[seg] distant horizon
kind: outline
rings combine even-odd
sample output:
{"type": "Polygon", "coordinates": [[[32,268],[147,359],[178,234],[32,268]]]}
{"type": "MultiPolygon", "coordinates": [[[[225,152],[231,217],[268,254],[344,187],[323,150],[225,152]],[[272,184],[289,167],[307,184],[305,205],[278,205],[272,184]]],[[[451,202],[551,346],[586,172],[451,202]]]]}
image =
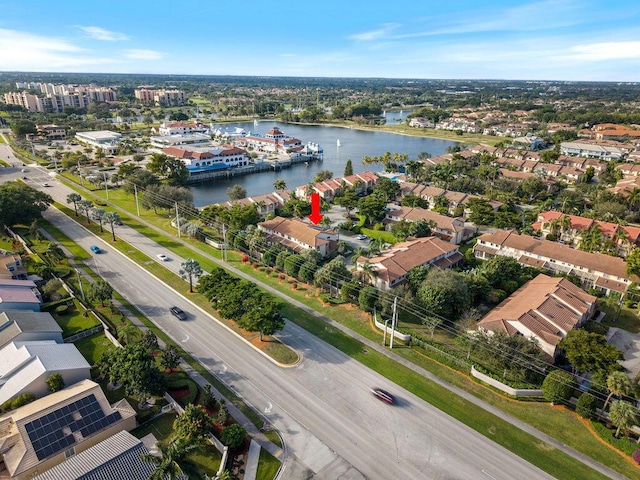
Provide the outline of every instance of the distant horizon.
{"type": "Polygon", "coordinates": [[[119,76],[161,77],[193,77],[244,78],[281,79],[318,79],[323,80],[340,79],[365,80],[421,81],[490,82],[520,82],[543,83],[604,83],[627,84],[640,84],[640,80],[635,81],[621,80],[565,80],[557,79],[503,78],[443,78],[391,77],[323,76],[266,75],[216,74],[177,74],[173,73],[105,72],[87,72],[77,71],[73,72],[39,71],[14,71],[0,70],[0,76],[7,74],[14,75],[39,75],[80,76],[101,75],[108,76],[112,75],[119,76]]]}
{"type": "Polygon", "coordinates": [[[12,72],[71,73],[75,72],[150,75],[189,75],[409,79],[502,79],[506,81],[640,82],[640,3],[629,0],[615,0],[605,3],[595,0],[502,0],[443,2],[414,2],[396,6],[382,0],[326,0],[320,3],[246,0],[241,4],[198,0],[143,2],[131,2],[121,5],[102,0],[80,2],[61,0],[53,6],[44,0],[3,0],[0,22],[0,68],[12,72]]]}

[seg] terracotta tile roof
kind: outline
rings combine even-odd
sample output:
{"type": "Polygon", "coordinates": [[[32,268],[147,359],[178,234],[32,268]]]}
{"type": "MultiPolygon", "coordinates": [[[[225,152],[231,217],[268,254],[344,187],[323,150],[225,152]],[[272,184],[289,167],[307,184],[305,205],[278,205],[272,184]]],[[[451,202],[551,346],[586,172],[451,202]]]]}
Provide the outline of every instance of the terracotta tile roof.
{"type": "Polygon", "coordinates": [[[403,207],[391,211],[386,215],[399,221],[403,219],[409,221],[413,222],[421,220],[430,221],[434,222],[439,229],[448,230],[454,232],[464,230],[464,225],[455,225],[453,220],[461,220],[458,218],[454,218],[439,214],[433,211],[420,208],[403,207]]]}
{"type": "Polygon", "coordinates": [[[530,172],[525,172],[509,170],[501,167],[500,171],[503,177],[510,178],[518,180],[522,180],[536,176],[534,173],[530,172]]]}
{"type": "MultiPolygon", "coordinates": [[[[276,217],[270,220],[261,223],[258,225],[264,229],[272,231],[286,239],[289,237],[296,240],[305,245],[312,247],[316,247],[328,243],[329,241],[318,236],[323,231],[300,220],[296,219],[288,219],[280,217],[276,217]]],[[[336,233],[331,230],[324,230],[328,233],[336,233]]]]}
{"type": "Polygon", "coordinates": [[[629,280],[626,270],[626,262],[620,258],[598,253],[589,253],[574,249],[567,245],[545,240],[539,240],[531,236],[518,234],[512,231],[499,230],[494,233],[488,233],[479,237],[479,241],[483,241],[493,244],[517,250],[567,263],[571,265],[584,267],[594,271],[629,280]]]}
{"type": "MultiPolygon", "coordinates": [[[[478,327],[493,331],[496,327],[505,332],[504,324],[509,324],[526,337],[528,330],[535,336],[554,346],[584,318],[592,313],[596,297],[588,294],[564,278],[554,278],[541,274],[523,286],[502,302],[490,312],[478,323],[478,327]]],[[[546,350],[551,356],[554,352],[546,350]]]]}
{"type": "Polygon", "coordinates": [[[400,277],[407,274],[411,269],[417,266],[430,264],[438,260],[436,258],[442,255],[448,256],[458,254],[458,247],[450,243],[443,241],[436,237],[424,237],[412,241],[402,242],[397,244],[385,251],[381,252],[379,256],[368,259],[369,263],[373,265],[379,276],[384,273],[391,283],[400,277]]]}

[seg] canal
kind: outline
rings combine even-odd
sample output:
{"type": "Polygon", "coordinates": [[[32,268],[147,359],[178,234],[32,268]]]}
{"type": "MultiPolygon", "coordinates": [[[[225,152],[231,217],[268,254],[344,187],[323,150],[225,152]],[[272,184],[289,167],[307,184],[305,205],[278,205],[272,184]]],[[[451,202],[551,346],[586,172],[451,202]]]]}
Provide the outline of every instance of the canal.
{"type": "MultiPolygon", "coordinates": [[[[246,189],[248,197],[273,192],[273,183],[278,179],[283,179],[289,189],[309,183],[319,170],[330,170],[336,178],[344,176],[344,171],[347,160],[351,159],[355,174],[366,170],[375,171],[383,170],[381,165],[362,165],[363,156],[379,156],[386,152],[406,154],[413,160],[422,152],[427,152],[434,156],[446,153],[447,147],[457,143],[451,141],[394,134],[382,132],[375,132],[328,126],[293,125],[275,121],[261,121],[257,126],[252,122],[215,125],[232,130],[238,126],[247,131],[264,135],[271,127],[276,126],[287,135],[300,139],[303,144],[310,142],[318,143],[324,150],[324,160],[320,162],[310,162],[308,166],[304,164],[298,164],[286,169],[259,173],[218,180],[189,187],[193,194],[195,206],[199,207],[228,200],[226,190],[235,184],[239,184],[246,189]]],[[[392,117],[395,121],[399,116],[399,112],[388,112],[387,118],[392,117]]]]}

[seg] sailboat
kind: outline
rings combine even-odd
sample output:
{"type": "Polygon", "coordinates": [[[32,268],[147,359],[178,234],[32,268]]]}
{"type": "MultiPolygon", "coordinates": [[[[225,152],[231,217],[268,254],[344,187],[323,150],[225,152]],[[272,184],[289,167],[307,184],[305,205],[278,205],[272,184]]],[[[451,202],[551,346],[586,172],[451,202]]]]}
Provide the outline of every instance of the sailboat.
{"type": "Polygon", "coordinates": [[[340,147],[341,145],[340,141],[341,140],[337,139],[337,147],[340,147]]]}
{"type": "Polygon", "coordinates": [[[259,126],[259,122],[256,120],[258,119],[254,119],[254,125],[255,127],[259,126]]]}

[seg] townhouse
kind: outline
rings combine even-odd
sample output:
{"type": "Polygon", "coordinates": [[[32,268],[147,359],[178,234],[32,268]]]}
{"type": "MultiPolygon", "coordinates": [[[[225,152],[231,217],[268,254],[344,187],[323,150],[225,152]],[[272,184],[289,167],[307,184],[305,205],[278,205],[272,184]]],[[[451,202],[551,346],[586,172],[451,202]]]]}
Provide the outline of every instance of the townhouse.
{"type": "Polygon", "coordinates": [[[283,245],[297,253],[307,249],[311,249],[320,253],[323,258],[328,256],[336,250],[339,238],[339,234],[333,230],[323,230],[320,228],[309,224],[297,219],[289,219],[276,216],[275,218],[259,223],[258,228],[264,231],[266,235],[266,239],[269,244],[279,244],[283,245]]]}
{"type": "Polygon", "coordinates": [[[458,245],[473,236],[474,230],[465,228],[464,221],[460,218],[454,218],[421,208],[402,207],[388,211],[385,218],[387,222],[398,222],[404,220],[411,222],[424,221],[430,225],[432,234],[442,240],[458,245]]]}
{"type": "Polygon", "coordinates": [[[477,329],[488,333],[503,332],[510,336],[522,335],[535,341],[546,354],[551,362],[555,357],[558,343],[573,329],[578,327],[593,317],[596,307],[596,297],[588,294],[565,278],[555,278],[541,274],[528,282],[493,309],[478,322],[477,329]]]}
{"type": "Polygon", "coordinates": [[[440,268],[450,268],[458,264],[463,258],[456,245],[433,236],[420,238],[410,241],[398,243],[376,256],[369,258],[362,256],[356,260],[356,272],[369,281],[373,285],[381,289],[387,290],[406,282],[409,272],[412,268],[427,265],[440,268]]]}
{"type": "Polygon", "coordinates": [[[497,256],[508,256],[517,260],[520,264],[548,271],[553,274],[568,274],[577,276],[582,282],[585,289],[596,288],[608,295],[612,292],[625,293],[632,280],[626,272],[626,264],[623,259],[599,253],[589,253],[574,249],[567,245],[545,240],[539,240],[531,236],[518,234],[514,231],[498,230],[493,233],[488,233],[478,237],[477,243],[473,248],[474,255],[481,259],[488,259],[497,256]]]}

